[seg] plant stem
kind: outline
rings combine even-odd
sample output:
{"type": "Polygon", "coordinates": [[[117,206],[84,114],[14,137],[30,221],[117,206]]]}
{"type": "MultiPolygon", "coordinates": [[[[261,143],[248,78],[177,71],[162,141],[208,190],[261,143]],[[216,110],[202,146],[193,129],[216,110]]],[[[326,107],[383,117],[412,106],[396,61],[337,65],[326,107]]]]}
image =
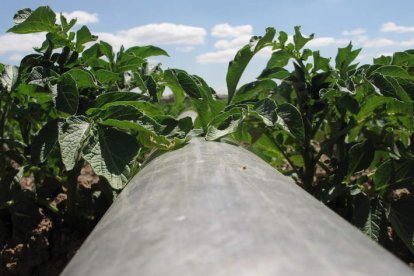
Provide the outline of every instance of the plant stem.
{"type": "Polygon", "coordinates": [[[287,154],[277,142],[276,143],[272,137],[272,133],[268,131],[266,131],[266,135],[267,134],[274,145],[280,152],[292,168],[293,171],[297,174],[299,178],[301,178],[301,174],[297,167],[296,167],[287,154]]]}
{"type": "Polygon", "coordinates": [[[82,168],[82,163],[80,162],[79,161],[71,171],[68,171],[67,193],[67,212],[70,219],[73,220],[76,218],[76,210],[78,186],[77,180],[79,175],[82,168]]]}

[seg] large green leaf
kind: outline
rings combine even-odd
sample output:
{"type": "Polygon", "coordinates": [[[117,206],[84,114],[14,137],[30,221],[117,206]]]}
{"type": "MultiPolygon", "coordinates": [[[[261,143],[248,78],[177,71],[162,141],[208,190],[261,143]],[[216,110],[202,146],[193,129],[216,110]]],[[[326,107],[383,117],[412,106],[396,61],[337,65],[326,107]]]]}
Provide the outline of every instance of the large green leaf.
{"type": "Polygon", "coordinates": [[[98,108],[110,103],[117,101],[129,101],[144,100],[148,100],[149,98],[136,92],[107,92],[97,97],[93,104],[93,108],[98,108]]]}
{"type": "Polygon", "coordinates": [[[182,88],[186,93],[186,94],[192,98],[197,99],[201,99],[203,96],[199,84],[197,84],[196,80],[191,76],[184,71],[180,70],[174,70],[175,75],[178,81],[182,88]]]}
{"type": "Polygon", "coordinates": [[[392,203],[389,216],[390,221],[393,228],[401,239],[410,250],[414,254],[414,216],[413,218],[414,210],[414,202],[411,197],[406,199],[402,199],[392,203]]]}
{"type": "Polygon", "coordinates": [[[90,31],[87,26],[82,26],[76,33],[76,48],[79,52],[83,50],[84,46],[83,46],[85,43],[95,41],[97,38],[97,36],[92,35],[90,31]]]}
{"type": "Polygon", "coordinates": [[[281,67],[283,67],[287,65],[291,56],[284,50],[280,50],[272,53],[272,55],[268,62],[266,66],[266,68],[281,67]]]}
{"type": "Polygon", "coordinates": [[[185,98],[185,94],[184,90],[181,86],[176,76],[171,69],[169,69],[164,71],[164,81],[166,85],[170,88],[174,95],[176,104],[178,105],[182,104],[185,98]]]}
{"type": "Polygon", "coordinates": [[[261,119],[266,126],[273,126],[277,119],[278,118],[276,110],[277,110],[277,105],[275,101],[273,99],[265,98],[264,100],[258,101],[255,105],[254,110],[261,119]]]}
{"type": "Polygon", "coordinates": [[[148,46],[138,46],[132,47],[126,50],[125,53],[130,54],[132,54],[143,59],[152,56],[158,56],[162,55],[165,56],[169,56],[167,52],[160,48],[150,45],[148,46]]]}
{"type": "Polygon", "coordinates": [[[245,100],[254,99],[254,98],[266,95],[266,96],[277,91],[278,89],[276,82],[270,79],[263,79],[265,80],[260,80],[248,83],[240,87],[235,95],[233,99],[233,103],[237,103],[245,100]]]}
{"type": "Polygon", "coordinates": [[[115,106],[110,106],[103,110],[99,115],[99,119],[103,122],[108,119],[111,119],[125,121],[130,121],[138,124],[142,126],[145,130],[153,132],[159,132],[162,130],[162,126],[160,124],[150,117],[145,115],[134,106],[130,105],[113,105],[115,106]]]}
{"type": "Polygon", "coordinates": [[[28,77],[29,84],[33,84],[44,87],[48,84],[51,76],[51,71],[49,68],[41,66],[34,66],[28,76],[28,77]]]}
{"type": "Polygon", "coordinates": [[[402,68],[403,67],[392,65],[384,65],[386,66],[382,66],[375,70],[373,73],[377,73],[381,74],[385,76],[396,77],[404,79],[409,79],[413,80],[414,78],[414,77],[410,75],[407,71],[402,68]]]}
{"type": "Polygon", "coordinates": [[[348,153],[349,157],[348,175],[352,175],[354,173],[368,168],[370,165],[374,157],[375,150],[371,141],[367,140],[368,141],[361,142],[356,144],[351,147],[348,153]]]}
{"type": "Polygon", "coordinates": [[[352,50],[352,43],[349,43],[347,47],[337,49],[339,50],[335,59],[337,69],[342,71],[346,69],[356,58],[360,52],[362,50],[360,49],[352,50]]]}
{"type": "Polygon", "coordinates": [[[146,115],[153,117],[162,115],[164,113],[158,107],[151,103],[147,101],[137,100],[133,101],[119,101],[109,102],[98,108],[91,108],[86,111],[86,114],[92,116],[97,114],[103,110],[104,110],[112,106],[127,106],[125,105],[133,106],[146,115]]]}
{"type": "Polygon", "coordinates": [[[68,74],[63,74],[59,79],[56,86],[54,86],[55,99],[54,99],[56,107],[59,111],[64,112],[70,114],[75,114],[78,108],[79,102],[79,94],[77,86],[75,80],[68,74]]]}
{"type": "Polygon", "coordinates": [[[19,24],[23,22],[32,14],[32,10],[30,8],[26,8],[21,10],[20,10],[14,15],[13,19],[15,23],[15,24],[19,24]]]}
{"type": "Polygon", "coordinates": [[[383,190],[388,186],[391,179],[393,175],[393,163],[391,160],[387,160],[379,165],[377,168],[373,177],[373,180],[375,185],[375,189],[378,190],[383,190]]]}
{"type": "Polygon", "coordinates": [[[131,70],[132,71],[137,71],[142,65],[145,61],[144,59],[131,55],[122,54],[120,58],[116,61],[116,66],[113,70],[119,73],[120,73],[131,70]]]}
{"type": "Polygon", "coordinates": [[[80,69],[72,69],[68,71],[63,74],[69,74],[75,81],[77,85],[78,89],[91,88],[95,87],[96,85],[93,76],[90,72],[80,69]]]}
{"type": "Polygon", "coordinates": [[[266,34],[262,37],[253,37],[249,44],[245,45],[242,49],[238,51],[233,61],[230,61],[226,78],[228,93],[228,102],[230,103],[234,96],[239,81],[245,69],[250,61],[254,55],[264,48],[271,45],[271,44],[276,32],[274,28],[266,28],[266,34]]]}
{"type": "Polygon", "coordinates": [[[90,137],[87,142],[83,151],[83,157],[91,166],[97,175],[105,177],[113,189],[122,189],[126,184],[132,175],[131,176],[132,163],[139,150],[139,146],[135,138],[130,135],[112,128],[98,127],[90,137]]]}
{"type": "Polygon", "coordinates": [[[258,79],[278,79],[282,80],[287,78],[291,75],[289,71],[281,67],[271,67],[273,68],[268,68],[264,69],[260,75],[259,75],[258,79]]]}
{"type": "Polygon", "coordinates": [[[5,88],[9,93],[13,89],[17,81],[18,77],[18,69],[16,66],[10,65],[6,65],[4,68],[3,72],[0,77],[0,81],[3,88],[5,88]]]}
{"type": "Polygon", "coordinates": [[[303,121],[299,111],[296,107],[288,103],[278,105],[277,111],[278,119],[276,123],[284,129],[291,133],[298,141],[303,141],[305,137],[305,130],[303,121]]]}
{"type": "Polygon", "coordinates": [[[120,75],[111,71],[103,69],[102,69],[95,71],[95,76],[97,80],[101,83],[105,85],[111,84],[119,80],[120,79],[120,75]]]}
{"type": "Polygon", "coordinates": [[[308,42],[314,38],[314,34],[312,34],[308,37],[304,37],[301,33],[300,28],[300,26],[296,26],[294,27],[295,33],[293,39],[296,50],[298,51],[304,47],[308,42]]]}
{"type": "Polygon", "coordinates": [[[7,32],[11,32],[21,34],[33,33],[38,32],[52,32],[56,29],[55,24],[56,18],[56,14],[47,6],[41,6],[29,14],[29,10],[27,9],[19,11],[15,16],[15,20],[17,19],[16,23],[17,23],[14,27],[10,28],[7,32]]]}
{"type": "Polygon", "coordinates": [[[87,118],[82,116],[80,116],[67,118],[65,122],[59,122],[58,126],[58,130],[59,134],[58,139],[60,147],[61,155],[63,163],[67,171],[69,171],[73,169],[80,157],[83,145],[85,141],[88,136],[91,124],[87,118]]]}
{"type": "Polygon", "coordinates": [[[184,71],[180,70],[172,70],[177,78],[177,80],[186,94],[190,96],[193,105],[197,111],[198,115],[196,122],[200,122],[202,128],[204,132],[207,132],[209,122],[224,108],[224,102],[216,99],[213,95],[214,91],[206,84],[204,80],[197,76],[188,74],[184,71]]]}
{"type": "Polygon", "coordinates": [[[359,194],[356,198],[354,204],[354,212],[353,223],[364,233],[372,239],[379,242],[384,231],[384,209],[380,203],[378,199],[369,199],[366,195],[359,194]]]}
{"type": "Polygon", "coordinates": [[[32,162],[36,164],[44,162],[57,144],[58,142],[58,120],[52,120],[45,124],[36,136],[34,137],[31,150],[31,156],[32,162]]]}
{"type": "Polygon", "coordinates": [[[207,131],[205,138],[209,141],[216,140],[222,137],[232,133],[236,131],[244,116],[240,107],[235,107],[228,110],[229,111],[222,112],[218,115],[209,123],[207,131]]]}
{"type": "Polygon", "coordinates": [[[330,58],[327,58],[320,56],[320,52],[318,51],[314,51],[313,54],[313,58],[314,64],[313,71],[315,72],[319,70],[326,71],[328,71],[330,66],[329,67],[330,58]]]}

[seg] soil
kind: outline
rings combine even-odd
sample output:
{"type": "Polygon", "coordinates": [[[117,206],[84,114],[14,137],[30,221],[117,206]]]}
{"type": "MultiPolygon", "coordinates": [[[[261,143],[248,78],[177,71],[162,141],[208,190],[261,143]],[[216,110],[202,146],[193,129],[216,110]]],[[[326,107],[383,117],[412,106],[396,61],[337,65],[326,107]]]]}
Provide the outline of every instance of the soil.
{"type": "MultiPolygon", "coordinates": [[[[0,216],[0,275],[8,275],[12,276],[17,275],[59,275],[67,263],[74,255],[102,215],[106,209],[98,212],[94,214],[93,219],[89,216],[79,223],[71,223],[65,220],[66,216],[55,213],[44,207],[40,207],[32,201],[29,200],[20,204],[14,205],[9,212],[3,212],[0,216]]],[[[78,190],[81,195],[85,197],[89,196],[93,193],[94,187],[99,184],[99,177],[94,174],[90,166],[86,165],[82,170],[78,180],[78,190]]],[[[51,205],[59,208],[65,204],[66,198],[64,189],[53,200],[51,205]]],[[[20,184],[24,192],[31,191],[34,186],[32,177],[25,177],[20,184]]]]}

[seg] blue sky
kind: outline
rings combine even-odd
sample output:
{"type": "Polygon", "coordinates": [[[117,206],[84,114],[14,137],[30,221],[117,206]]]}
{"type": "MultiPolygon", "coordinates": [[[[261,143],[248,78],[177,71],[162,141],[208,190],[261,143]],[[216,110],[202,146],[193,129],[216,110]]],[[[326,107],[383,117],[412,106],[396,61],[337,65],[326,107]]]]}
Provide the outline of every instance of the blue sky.
{"type": "MultiPolygon", "coordinates": [[[[372,58],[382,54],[389,54],[396,51],[414,48],[414,1],[410,0],[377,1],[371,0],[317,0],[275,1],[211,0],[206,1],[188,0],[153,1],[100,0],[43,1],[37,0],[3,0],[0,12],[0,62],[16,64],[21,57],[31,52],[31,47],[40,45],[44,34],[28,35],[18,35],[6,34],[6,30],[13,25],[12,17],[17,10],[28,7],[33,9],[41,5],[48,5],[56,12],[64,12],[69,17],[77,17],[79,22],[87,25],[101,39],[109,42],[117,47],[122,44],[127,46],[153,44],[169,51],[170,57],[153,58],[151,62],[161,62],[164,68],[181,68],[205,78],[209,84],[221,93],[225,93],[225,75],[228,64],[238,49],[246,43],[251,35],[262,35],[266,27],[271,26],[292,34],[294,25],[300,25],[304,34],[315,33],[316,38],[309,46],[314,49],[320,49],[324,56],[335,56],[337,48],[346,46],[349,41],[363,50],[358,61],[362,63],[371,62],[372,58]]],[[[250,81],[259,75],[269,56],[269,51],[265,51],[254,59],[241,81],[250,81]]]]}

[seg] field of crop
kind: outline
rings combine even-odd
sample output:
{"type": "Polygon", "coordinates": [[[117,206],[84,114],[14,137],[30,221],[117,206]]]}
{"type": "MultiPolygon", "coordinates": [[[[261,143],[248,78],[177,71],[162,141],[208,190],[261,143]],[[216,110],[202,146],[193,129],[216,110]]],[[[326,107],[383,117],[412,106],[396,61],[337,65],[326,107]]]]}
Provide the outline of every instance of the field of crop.
{"type": "Polygon", "coordinates": [[[201,136],[208,140],[242,145],[283,173],[292,177],[297,184],[380,244],[407,263],[414,263],[414,84],[414,49],[374,59],[373,63],[362,65],[354,62],[361,50],[350,45],[339,49],[335,59],[325,57],[305,47],[314,36],[304,37],[298,26],[294,30],[293,43],[288,42],[288,34],[268,27],[263,36],[255,37],[239,51],[229,65],[226,77],[228,95],[226,100],[219,98],[214,90],[200,77],[179,69],[164,69],[159,66],[150,66],[146,59],[153,56],[168,55],[166,51],[155,46],[138,46],[116,49],[92,34],[86,26],[71,32],[76,22],[61,15],[57,24],[55,13],[48,7],[40,7],[35,10],[26,9],[18,11],[14,17],[15,24],[8,32],[19,34],[46,32],[44,43],[22,59],[19,66],[0,64],[0,273],[15,275],[43,275],[58,274],[119,193],[136,173],[155,156],[185,146],[192,136],[201,136]],[[250,60],[264,48],[272,48],[272,56],[255,81],[241,85],[239,81],[250,60]],[[194,110],[198,114],[194,122],[190,117],[178,117],[183,111],[194,110]],[[172,91],[174,100],[168,102],[163,95],[167,88],[172,91]]]}

